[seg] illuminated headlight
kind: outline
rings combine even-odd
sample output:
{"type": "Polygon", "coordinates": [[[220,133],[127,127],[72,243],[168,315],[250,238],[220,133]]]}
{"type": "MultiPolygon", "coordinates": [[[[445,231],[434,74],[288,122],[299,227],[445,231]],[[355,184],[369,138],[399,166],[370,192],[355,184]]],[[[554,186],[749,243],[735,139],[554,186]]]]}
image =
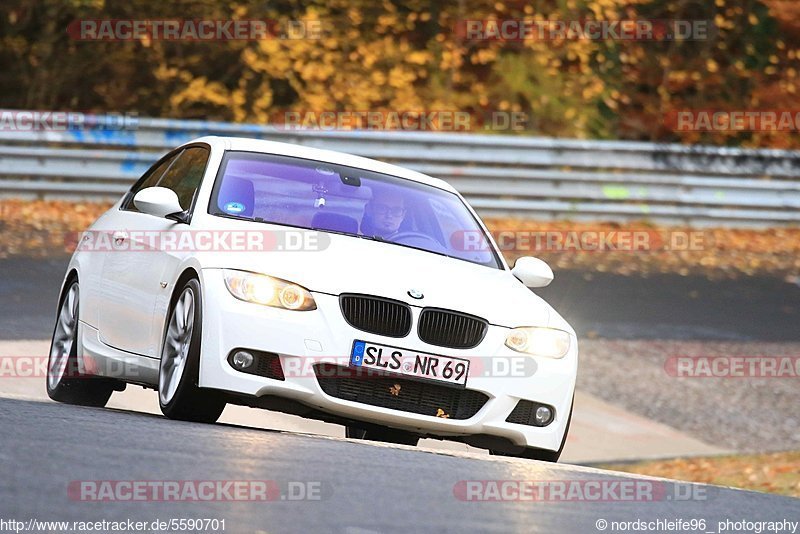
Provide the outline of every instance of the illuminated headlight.
{"type": "Polygon", "coordinates": [[[224,270],[225,283],[230,293],[238,299],[249,302],[291,310],[305,311],[317,309],[312,294],[306,289],[293,283],[280,279],[261,274],[252,273],[243,271],[224,270]]]}
{"type": "Polygon", "coordinates": [[[505,345],[515,351],[533,355],[559,359],[564,357],[570,349],[570,333],[558,329],[541,327],[522,327],[513,329],[509,332],[506,338],[505,345]]]}

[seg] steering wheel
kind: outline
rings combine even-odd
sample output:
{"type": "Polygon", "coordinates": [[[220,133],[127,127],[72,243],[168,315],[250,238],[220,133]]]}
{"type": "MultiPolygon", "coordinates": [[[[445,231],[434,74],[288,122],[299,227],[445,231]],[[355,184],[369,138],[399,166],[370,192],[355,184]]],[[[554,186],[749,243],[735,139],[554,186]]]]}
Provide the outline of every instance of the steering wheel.
{"type": "Polygon", "coordinates": [[[445,252],[446,250],[442,244],[434,238],[426,234],[410,231],[403,231],[405,232],[400,232],[389,238],[390,241],[425,249],[432,250],[438,252],[445,252]]]}

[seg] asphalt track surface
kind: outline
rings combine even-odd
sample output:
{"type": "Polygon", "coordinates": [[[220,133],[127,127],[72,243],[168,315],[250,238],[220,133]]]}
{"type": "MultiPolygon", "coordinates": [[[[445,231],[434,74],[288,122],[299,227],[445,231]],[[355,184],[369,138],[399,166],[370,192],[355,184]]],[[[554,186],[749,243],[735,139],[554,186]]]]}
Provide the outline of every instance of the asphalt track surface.
{"type": "MultiPolygon", "coordinates": [[[[406,447],[228,426],[176,422],[148,414],[0,398],[0,519],[75,521],[147,521],[186,518],[226,519],[226,532],[331,532],[354,533],[385,532],[599,532],[598,520],[608,521],[606,532],[615,532],[612,521],[705,520],[705,529],[682,529],[686,532],[718,532],[718,521],[779,521],[800,519],[800,500],[708,486],[679,484],[652,479],[654,501],[543,501],[480,502],[465,500],[464,481],[640,481],[648,480],[585,468],[523,460],[425,452],[406,447]],[[135,481],[237,480],[274,480],[284,500],[273,494],[270,501],[244,502],[183,502],[141,501],[86,502],[67,492],[71,482],[78,481],[135,481]],[[314,500],[288,500],[290,483],[314,489],[314,500]],[[684,495],[695,495],[693,500],[678,500],[684,495]]],[[[654,531],[665,532],[676,529],[661,528],[654,531]]],[[[746,532],[729,527],[727,532],[746,532]]]]}
{"type": "MultiPolygon", "coordinates": [[[[686,277],[675,275],[655,275],[647,278],[627,277],[604,273],[592,273],[590,281],[586,272],[557,271],[555,281],[548,287],[536,291],[571,322],[580,337],[588,335],[614,339],[676,339],[750,341],[800,341],[800,286],[773,278],[745,278],[737,280],[711,281],[701,277],[686,277]]],[[[67,259],[12,259],[0,260],[0,339],[10,340],[29,339],[50,339],[58,291],[65,272],[67,259]]]]}
{"type": "MultiPolygon", "coordinates": [[[[7,398],[0,400],[0,520],[115,521],[193,518],[226,519],[226,532],[332,532],[355,533],[386,532],[599,532],[597,521],[607,521],[605,532],[618,532],[612,521],[705,521],[704,526],[654,524],[650,531],[718,532],[718,522],[800,520],[800,500],[744,491],[655,480],[655,500],[563,500],[487,502],[464,500],[465,481],[534,481],[558,484],[568,481],[623,482],[646,479],[582,467],[476,455],[425,451],[407,447],[225,425],[205,425],[170,421],[160,416],[130,411],[88,408],[7,398]],[[73,481],[273,481],[286,499],[252,502],[80,501],[67,491],[73,481]],[[291,500],[291,488],[314,488],[314,499],[291,500]]],[[[619,339],[697,339],[790,341],[800,339],[797,305],[800,287],[773,279],[714,282],[688,277],[657,276],[644,280],[596,274],[588,281],[582,273],[560,272],[554,284],[540,293],[574,324],[579,333],[619,339]]],[[[64,272],[65,260],[0,260],[0,339],[42,339],[50,337],[58,288],[64,272]]],[[[726,532],[748,532],[728,524],[726,532]]]]}

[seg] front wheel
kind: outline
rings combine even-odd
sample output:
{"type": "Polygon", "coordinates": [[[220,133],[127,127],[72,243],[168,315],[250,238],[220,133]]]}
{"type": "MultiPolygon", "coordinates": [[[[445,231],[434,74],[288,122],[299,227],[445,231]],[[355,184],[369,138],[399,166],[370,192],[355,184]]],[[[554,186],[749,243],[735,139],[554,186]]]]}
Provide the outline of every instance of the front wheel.
{"type": "Polygon", "coordinates": [[[170,419],[210,423],[216,422],[227,404],[220,394],[212,390],[204,390],[198,387],[202,316],[201,295],[199,282],[194,278],[185,283],[171,309],[162,349],[159,370],[159,402],[162,413],[170,419]]]}
{"type": "Polygon", "coordinates": [[[80,287],[77,280],[72,280],[67,286],[61,297],[49,354],[46,382],[47,395],[55,401],[79,405],[101,407],[106,405],[114,389],[113,381],[104,378],[89,376],[80,373],[77,361],[80,287]]]}

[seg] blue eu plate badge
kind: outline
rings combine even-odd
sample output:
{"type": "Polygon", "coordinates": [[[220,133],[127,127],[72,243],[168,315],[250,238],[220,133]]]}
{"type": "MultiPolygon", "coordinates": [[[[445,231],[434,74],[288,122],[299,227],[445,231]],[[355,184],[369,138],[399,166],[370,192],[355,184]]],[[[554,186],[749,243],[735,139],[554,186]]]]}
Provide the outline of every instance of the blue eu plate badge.
{"type": "Polygon", "coordinates": [[[363,360],[365,349],[365,342],[361,341],[355,341],[354,343],[350,362],[352,366],[361,367],[363,360]]]}

